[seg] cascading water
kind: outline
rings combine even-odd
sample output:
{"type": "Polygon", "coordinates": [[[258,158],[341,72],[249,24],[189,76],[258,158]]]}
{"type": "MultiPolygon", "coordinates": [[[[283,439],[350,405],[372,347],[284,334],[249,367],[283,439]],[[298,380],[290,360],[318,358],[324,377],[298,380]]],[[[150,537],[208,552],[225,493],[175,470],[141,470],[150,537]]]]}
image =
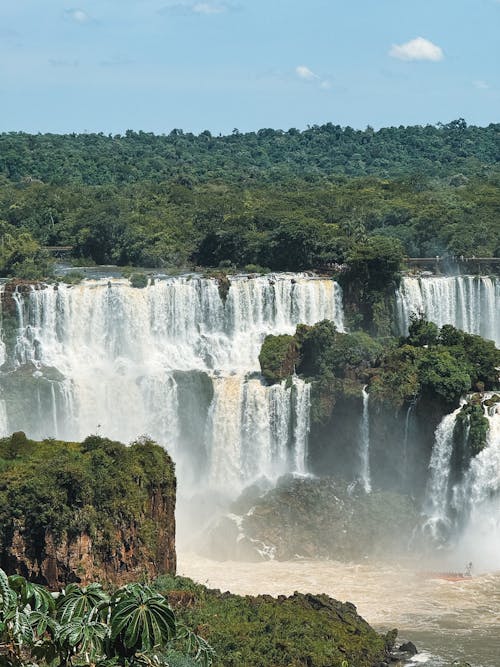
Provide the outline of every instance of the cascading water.
{"type": "Polygon", "coordinates": [[[450,467],[453,449],[454,431],[457,417],[462,408],[460,405],[454,412],[443,417],[435,432],[435,439],[429,466],[429,476],[424,505],[424,512],[429,517],[425,525],[432,538],[438,541],[448,537],[450,522],[448,514],[448,505],[450,467]]]}
{"type": "Polygon", "coordinates": [[[259,377],[258,351],[266,334],[293,333],[297,324],[330,319],[343,331],[342,293],[335,281],[298,274],[277,274],[261,277],[232,276],[226,298],[220,293],[217,280],[188,276],[157,280],[145,289],[133,289],[125,279],[87,281],[77,286],[57,285],[13,295],[17,312],[17,337],[6,341],[5,363],[0,378],[4,403],[5,431],[24,430],[32,437],[82,438],[95,432],[127,442],[146,433],[169,448],[180,467],[180,479],[190,480],[197,489],[202,484],[234,493],[262,474],[273,478],[286,471],[305,472],[310,400],[309,385],[294,377],[291,383],[267,387],[259,377]]]}
{"type": "Polygon", "coordinates": [[[471,460],[469,469],[462,483],[454,489],[453,502],[455,511],[465,519],[465,526],[457,548],[464,557],[474,562],[477,568],[498,569],[498,559],[500,551],[500,402],[494,402],[494,394],[483,395],[483,409],[489,425],[485,448],[471,460]]]}
{"type": "Polygon", "coordinates": [[[411,314],[421,314],[438,325],[450,324],[467,332],[478,334],[487,339],[494,340],[497,346],[500,346],[500,280],[494,277],[480,276],[435,276],[431,277],[404,277],[396,294],[398,324],[401,335],[407,335],[411,314]]]}
{"type": "Polygon", "coordinates": [[[408,480],[408,460],[410,437],[411,418],[417,402],[415,398],[410,404],[406,412],[403,443],[402,464],[401,468],[402,486],[403,491],[406,489],[408,480]]]}
{"type": "Polygon", "coordinates": [[[360,475],[365,492],[370,493],[371,491],[370,458],[370,437],[369,414],[369,394],[366,390],[366,386],[362,389],[363,403],[363,408],[360,432],[360,475]]]}

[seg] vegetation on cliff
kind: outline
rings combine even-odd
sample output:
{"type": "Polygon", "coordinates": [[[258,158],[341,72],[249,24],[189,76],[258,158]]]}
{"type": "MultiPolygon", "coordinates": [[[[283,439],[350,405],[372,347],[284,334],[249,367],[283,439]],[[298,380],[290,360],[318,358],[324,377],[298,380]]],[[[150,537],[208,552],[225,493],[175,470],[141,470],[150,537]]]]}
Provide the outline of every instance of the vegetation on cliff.
{"type": "Polygon", "coordinates": [[[0,565],[9,571],[18,571],[36,581],[55,587],[71,581],[89,582],[96,578],[118,582],[132,580],[144,572],[154,575],[175,570],[175,479],[173,462],[165,451],[146,438],[128,446],[97,436],[90,436],[81,443],[69,443],[49,439],[40,443],[29,440],[22,432],[0,440],[0,565]]]}
{"type": "Polygon", "coordinates": [[[395,639],[395,632],[384,637],[378,634],[356,613],[356,609],[351,603],[342,603],[323,595],[295,594],[289,597],[280,596],[276,599],[267,595],[243,597],[208,589],[185,578],[167,576],[158,578],[154,585],[171,601],[177,614],[188,626],[203,629],[203,636],[216,651],[217,656],[214,663],[217,667],[301,667],[341,667],[346,664],[358,667],[372,667],[386,661],[395,639]]]}
{"type": "Polygon", "coordinates": [[[375,401],[398,408],[419,398],[436,401],[446,406],[457,405],[461,396],[472,388],[478,391],[499,389],[500,352],[492,341],[487,341],[476,335],[463,332],[450,325],[443,326],[441,330],[434,324],[422,318],[414,318],[410,324],[408,337],[399,339],[393,338],[375,339],[363,332],[343,333],[336,331],[334,324],[326,320],[313,326],[299,326],[292,340],[287,339],[287,346],[277,347],[269,336],[265,341],[260,359],[263,375],[271,381],[283,380],[283,374],[275,377],[274,368],[286,369],[287,350],[292,346],[297,350],[296,368],[298,373],[313,381],[313,421],[323,421],[328,419],[337,399],[341,396],[360,397],[362,384],[368,384],[370,393],[375,401]]]}

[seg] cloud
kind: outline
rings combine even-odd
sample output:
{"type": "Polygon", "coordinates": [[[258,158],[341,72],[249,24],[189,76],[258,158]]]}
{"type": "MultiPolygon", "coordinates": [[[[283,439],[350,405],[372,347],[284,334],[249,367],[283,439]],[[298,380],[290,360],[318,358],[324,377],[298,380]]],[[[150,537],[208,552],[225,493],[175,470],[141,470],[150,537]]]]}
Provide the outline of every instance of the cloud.
{"type": "Polygon", "coordinates": [[[430,41],[422,37],[418,37],[400,45],[393,45],[389,52],[390,56],[401,60],[410,61],[431,61],[436,62],[442,60],[444,56],[442,49],[430,41]]]}
{"type": "Polygon", "coordinates": [[[71,20],[77,23],[82,24],[88,23],[92,21],[92,20],[89,14],[83,10],[79,8],[73,8],[64,11],[64,15],[66,19],[71,20]]]}
{"type": "Polygon", "coordinates": [[[473,81],[474,88],[475,87],[481,90],[486,90],[490,89],[490,86],[486,81],[482,80],[477,80],[473,81]]]}
{"type": "Polygon", "coordinates": [[[304,65],[300,65],[295,68],[296,75],[302,79],[310,81],[319,79],[320,77],[311,70],[311,69],[304,65]]]}
{"type": "Polygon", "coordinates": [[[313,82],[318,83],[320,88],[324,90],[329,90],[332,86],[330,81],[321,77],[308,67],[305,65],[298,65],[295,69],[296,76],[304,81],[313,82]]]}
{"type": "Polygon", "coordinates": [[[49,59],[49,63],[51,67],[60,68],[75,68],[79,66],[79,60],[72,60],[61,58],[56,58],[54,59],[49,59]]]}
{"type": "Polygon", "coordinates": [[[134,64],[134,61],[124,56],[119,55],[115,55],[107,59],[100,61],[99,64],[102,67],[119,67],[126,66],[134,64]]]}
{"type": "Polygon", "coordinates": [[[182,2],[170,2],[159,10],[159,14],[181,15],[203,15],[207,16],[212,15],[220,15],[237,9],[237,6],[230,2],[215,0],[205,0],[207,1],[195,2],[186,1],[182,2]]]}
{"type": "Polygon", "coordinates": [[[192,9],[193,13],[210,15],[211,14],[219,14],[224,13],[227,9],[226,5],[220,4],[212,4],[207,2],[195,3],[197,4],[192,5],[192,9]]]}

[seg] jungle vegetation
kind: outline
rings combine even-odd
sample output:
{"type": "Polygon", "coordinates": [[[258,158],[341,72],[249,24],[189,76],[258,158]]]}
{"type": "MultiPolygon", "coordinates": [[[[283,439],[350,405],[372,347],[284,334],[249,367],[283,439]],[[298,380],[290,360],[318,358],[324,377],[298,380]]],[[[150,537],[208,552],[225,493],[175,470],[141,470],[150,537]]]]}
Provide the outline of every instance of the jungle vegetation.
{"type": "Polygon", "coordinates": [[[277,270],[302,270],[363,259],[359,253],[369,243],[384,244],[387,255],[432,256],[441,255],[500,256],[498,221],[500,209],[500,123],[480,129],[459,120],[445,125],[358,131],[329,124],[300,131],[263,130],[214,138],[208,131],[196,136],[176,129],[167,136],[128,132],[124,136],[86,135],[32,135],[18,133],[0,134],[0,275],[43,276],[49,271],[43,246],[70,246],[74,261],[169,268],[202,267],[259,267],[277,270]]]}
{"type": "MultiPolygon", "coordinates": [[[[433,402],[442,406],[444,414],[453,407],[458,407],[461,396],[470,391],[480,392],[500,389],[500,351],[493,342],[457,329],[451,325],[437,326],[421,317],[413,317],[407,337],[374,338],[362,330],[345,333],[338,332],[331,321],[326,320],[311,326],[299,325],[294,336],[281,337],[267,336],[262,346],[259,358],[263,375],[271,382],[283,381],[290,373],[290,349],[294,354],[292,369],[313,382],[312,418],[317,422],[327,421],[336,402],[340,396],[360,396],[362,385],[368,385],[373,402],[390,406],[396,410],[419,399],[433,402]]],[[[471,446],[474,454],[478,453],[485,445],[487,430],[480,405],[473,401],[464,408],[463,418],[471,417],[471,446]]]]}

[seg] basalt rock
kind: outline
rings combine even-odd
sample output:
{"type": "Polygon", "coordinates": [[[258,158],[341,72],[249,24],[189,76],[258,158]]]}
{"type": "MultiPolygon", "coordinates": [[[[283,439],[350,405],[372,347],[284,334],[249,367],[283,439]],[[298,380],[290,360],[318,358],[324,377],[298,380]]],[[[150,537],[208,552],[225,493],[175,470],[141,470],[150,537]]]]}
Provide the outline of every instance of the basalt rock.
{"type": "Polygon", "coordinates": [[[413,533],[420,521],[418,509],[410,499],[400,494],[376,491],[367,495],[359,485],[349,485],[343,481],[332,478],[297,478],[286,476],[279,480],[275,488],[254,499],[248,494],[231,509],[240,515],[230,514],[211,530],[204,541],[205,548],[213,558],[239,558],[247,561],[272,557],[281,560],[289,560],[297,557],[344,560],[357,560],[367,557],[381,557],[385,555],[406,552],[413,533]],[[233,522],[232,530],[228,529],[228,522],[233,522]],[[250,547],[253,556],[247,555],[250,547]]]}

